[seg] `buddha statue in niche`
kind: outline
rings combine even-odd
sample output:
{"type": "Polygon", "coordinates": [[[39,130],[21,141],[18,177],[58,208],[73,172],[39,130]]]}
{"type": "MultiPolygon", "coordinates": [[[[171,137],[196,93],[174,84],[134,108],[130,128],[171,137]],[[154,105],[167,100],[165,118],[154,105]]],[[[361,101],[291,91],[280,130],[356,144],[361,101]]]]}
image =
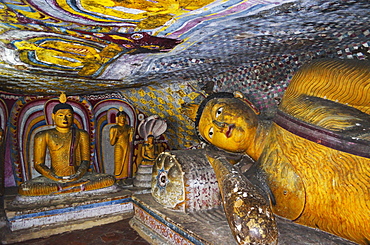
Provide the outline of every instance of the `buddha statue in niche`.
{"type": "Polygon", "coordinates": [[[37,133],[34,139],[34,167],[42,176],[37,177],[21,184],[18,191],[19,195],[29,196],[52,195],[94,190],[114,185],[115,181],[113,176],[105,174],[89,172],[90,162],[90,142],[88,133],[84,130],[76,128],[73,124],[74,118],[74,111],[71,105],[66,103],[67,99],[63,92],[60,98],[60,103],[53,108],[52,119],[55,124],[55,128],[45,130],[37,133]],[[45,162],[47,151],[49,151],[51,163],[49,168],[45,162]]]}
{"type": "Polygon", "coordinates": [[[188,105],[189,116],[195,120],[199,136],[206,142],[229,152],[249,155],[257,162],[244,174],[236,174],[231,163],[209,151],[208,159],[215,170],[221,193],[226,204],[225,209],[232,232],[240,244],[253,240],[257,243],[277,244],[277,236],[269,238],[264,234],[276,234],[276,225],[265,226],[270,209],[258,209],[262,211],[254,216],[244,215],[260,206],[266,207],[265,201],[254,198],[258,193],[265,197],[274,213],[300,224],[317,228],[362,244],[369,244],[370,216],[369,170],[370,162],[370,63],[366,61],[325,59],[312,62],[302,67],[294,76],[283,97],[273,121],[265,123],[259,119],[259,111],[240,93],[228,93],[214,94],[205,99],[201,105],[188,105]],[[254,220],[258,220],[261,232],[257,237],[249,225],[254,220]],[[248,192],[240,191],[242,185],[247,186],[248,192]],[[229,175],[235,176],[232,181],[226,182],[229,175]],[[268,241],[261,240],[264,236],[268,241]],[[252,190],[252,185],[258,188],[252,190]]]}
{"type": "Polygon", "coordinates": [[[127,114],[123,110],[122,106],[116,116],[116,124],[110,128],[110,143],[113,147],[114,144],[114,177],[125,185],[130,183],[125,181],[129,178],[129,168],[131,148],[131,143],[133,139],[134,132],[134,128],[127,124],[126,125],[127,118],[126,120],[127,114]]]}
{"type": "Polygon", "coordinates": [[[142,157],[143,158],[141,164],[144,165],[153,165],[155,159],[157,155],[156,151],[155,150],[154,140],[154,136],[155,135],[152,134],[148,135],[146,140],[145,143],[144,143],[141,151],[142,157]]]}
{"type": "Polygon", "coordinates": [[[145,139],[141,150],[141,155],[142,159],[141,164],[143,166],[150,166],[154,164],[154,161],[160,152],[161,151],[158,146],[155,142],[155,139],[157,139],[165,132],[167,128],[167,124],[166,120],[162,119],[157,115],[151,115],[140,122],[138,128],[138,132],[141,137],[145,139]]]}

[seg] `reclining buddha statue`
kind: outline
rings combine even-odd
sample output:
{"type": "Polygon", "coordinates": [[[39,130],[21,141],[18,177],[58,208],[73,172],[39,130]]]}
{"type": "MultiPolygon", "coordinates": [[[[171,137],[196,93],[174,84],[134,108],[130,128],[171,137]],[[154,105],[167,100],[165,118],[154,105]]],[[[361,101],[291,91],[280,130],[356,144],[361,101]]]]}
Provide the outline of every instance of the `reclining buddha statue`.
{"type": "Polygon", "coordinates": [[[252,103],[240,93],[219,93],[209,96],[195,109],[193,104],[188,106],[188,111],[198,111],[190,115],[195,121],[197,131],[202,140],[228,152],[246,154],[255,160],[255,164],[244,174],[238,174],[227,160],[211,153],[208,158],[215,171],[224,202],[225,212],[234,235],[240,244],[261,244],[276,244],[276,226],[268,220],[270,209],[256,209],[256,203],[266,204],[253,196],[257,189],[265,197],[273,213],[303,225],[313,227],[362,244],[370,243],[370,125],[370,61],[324,59],[310,62],[298,70],[288,87],[277,110],[273,120],[268,123],[261,122],[259,113],[252,103]],[[268,221],[271,227],[256,233],[251,227],[257,223],[262,225],[268,221]],[[243,192],[241,182],[259,187],[249,192],[243,192]],[[240,180],[225,182],[228,175],[243,176],[240,180]]]}
{"type": "Polygon", "coordinates": [[[115,184],[115,179],[113,176],[106,174],[89,172],[90,162],[90,142],[88,133],[84,130],[74,127],[74,111],[71,105],[66,103],[66,97],[63,92],[60,98],[60,103],[53,108],[52,119],[55,124],[55,128],[45,130],[37,133],[34,139],[34,168],[42,175],[23,183],[19,186],[18,193],[25,196],[35,196],[61,194],[101,189],[102,188],[111,186],[115,184]],[[51,161],[50,168],[45,162],[47,151],[49,152],[51,161]]]}

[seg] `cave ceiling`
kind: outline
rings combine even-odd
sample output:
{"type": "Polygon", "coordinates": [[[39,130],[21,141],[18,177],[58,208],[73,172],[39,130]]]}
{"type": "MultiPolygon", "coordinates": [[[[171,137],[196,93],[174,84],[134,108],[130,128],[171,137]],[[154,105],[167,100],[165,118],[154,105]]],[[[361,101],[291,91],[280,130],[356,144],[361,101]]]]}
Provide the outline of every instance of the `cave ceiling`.
{"type": "Polygon", "coordinates": [[[226,74],[234,74],[239,71],[259,71],[258,80],[268,81],[293,72],[301,64],[312,59],[330,57],[345,59],[368,59],[370,40],[370,3],[366,1],[272,0],[206,0],[198,1],[176,0],[130,0],[125,1],[117,0],[1,0],[0,5],[1,20],[0,31],[0,91],[9,93],[37,95],[59,94],[63,90],[69,95],[88,94],[95,94],[153,85],[180,83],[186,81],[193,81],[212,90],[238,86],[234,83],[229,84],[226,74]]]}

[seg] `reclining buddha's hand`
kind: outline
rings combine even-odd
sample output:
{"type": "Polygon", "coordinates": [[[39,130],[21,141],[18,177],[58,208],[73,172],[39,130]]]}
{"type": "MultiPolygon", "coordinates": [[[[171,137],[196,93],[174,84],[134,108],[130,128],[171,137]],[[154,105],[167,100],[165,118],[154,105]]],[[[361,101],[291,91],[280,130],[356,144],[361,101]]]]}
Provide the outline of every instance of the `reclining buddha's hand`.
{"type": "Polygon", "coordinates": [[[240,173],[238,169],[232,165],[223,157],[218,157],[214,158],[207,156],[208,159],[214,169],[222,196],[225,213],[231,230],[236,240],[240,244],[277,244],[278,237],[278,233],[276,221],[269,204],[266,200],[246,177],[240,173]]]}

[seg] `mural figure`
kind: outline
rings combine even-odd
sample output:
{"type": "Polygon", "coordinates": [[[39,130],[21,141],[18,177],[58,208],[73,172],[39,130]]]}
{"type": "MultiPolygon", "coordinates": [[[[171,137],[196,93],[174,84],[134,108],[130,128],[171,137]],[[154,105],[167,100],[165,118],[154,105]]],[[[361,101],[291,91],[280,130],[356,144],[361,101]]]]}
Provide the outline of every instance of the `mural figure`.
{"type": "Polygon", "coordinates": [[[42,131],[36,134],[34,141],[34,167],[42,176],[32,179],[21,184],[19,188],[19,194],[29,196],[47,195],[68,193],[93,190],[111,186],[115,183],[115,179],[110,175],[88,172],[90,164],[90,142],[88,133],[84,130],[78,129],[73,126],[74,114],[72,106],[66,103],[66,97],[63,93],[60,98],[60,103],[55,106],[53,110],[52,119],[55,124],[55,128],[42,131]],[[45,160],[48,149],[52,163],[50,167],[46,165],[45,160]]]}
{"type": "Polygon", "coordinates": [[[129,170],[130,157],[131,147],[131,143],[133,139],[134,132],[134,128],[127,124],[126,123],[126,114],[121,106],[116,116],[116,125],[112,126],[110,130],[110,144],[114,146],[114,177],[118,180],[126,184],[124,180],[128,178],[129,170]]]}
{"type": "Polygon", "coordinates": [[[266,234],[277,234],[275,226],[269,217],[270,210],[266,207],[264,200],[258,200],[261,195],[270,203],[272,211],[276,214],[292,220],[297,223],[321,229],[361,244],[368,244],[370,237],[370,195],[368,187],[370,183],[369,173],[370,169],[370,65],[368,61],[343,60],[318,60],[301,68],[293,78],[284,96],[273,121],[267,124],[259,119],[259,113],[253,105],[239,93],[223,93],[211,95],[202,102],[195,115],[194,105],[189,106],[191,117],[195,120],[199,135],[206,142],[229,152],[247,154],[257,162],[243,175],[224,158],[218,156],[209,151],[208,158],[215,171],[224,202],[225,212],[235,237],[241,243],[251,241],[272,244],[276,243],[276,237],[268,238],[266,234]],[[253,211],[259,203],[264,208],[250,217],[246,214],[253,211]],[[250,223],[257,223],[256,227],[261,231],[257,234],[252,232],[250,223]],[[251,188],[248,195],[244,190],[251,188]],[[270,222],[271,226],[266,226],[266,222],[270,222]]]}

